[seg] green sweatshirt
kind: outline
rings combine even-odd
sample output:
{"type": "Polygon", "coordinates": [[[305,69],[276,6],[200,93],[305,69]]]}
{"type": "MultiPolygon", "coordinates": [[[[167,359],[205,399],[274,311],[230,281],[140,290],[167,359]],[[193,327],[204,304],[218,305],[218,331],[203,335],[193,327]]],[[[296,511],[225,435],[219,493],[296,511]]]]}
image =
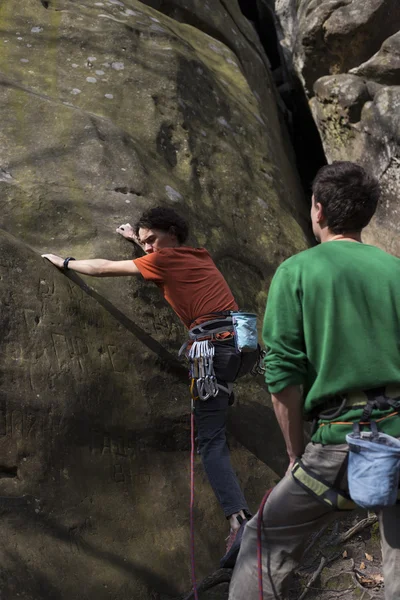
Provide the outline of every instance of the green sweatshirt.
{"type": "MultiPolygon", "coordinates": [[[[352,390],[360,390],[392,384],[400,384],[400,259],[388,254],[374,246],[348,241],[330,241],[287,259],[277,270],[270,287],[263,327],[263,339],[267,349],[266,362],[266,380],[270,393],[276,393],[291,385],[303,385],[305,418],[318,406],[322,411],[329,397],[352,390]]],[[[351,425],[332,425],[326,423],[319,428],[311,440],[326,444],[345,443],[345,434],[351,431],[351,425]]],[[[400,437],[400,414],[378,423],[380,431],[400,437]]],[[[350,410],[335,420],[346,421],[359,420],[362,410],[350,410]]],[[[374,419],[392,412],[374,411],[374,419]]]]}

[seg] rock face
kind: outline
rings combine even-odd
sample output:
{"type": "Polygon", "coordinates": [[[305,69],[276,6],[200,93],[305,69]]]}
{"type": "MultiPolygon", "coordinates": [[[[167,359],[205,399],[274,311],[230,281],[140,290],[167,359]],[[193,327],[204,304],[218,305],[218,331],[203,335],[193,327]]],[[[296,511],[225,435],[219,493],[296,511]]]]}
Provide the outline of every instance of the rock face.
{"type": "MultiPolygon", "coordinates": [[[[57,0],[2,1],[1,5],[0,66],[0,206],[1,210],[0,261],[1,344],[0,353],[0,497],[2,548],[1,590],[4,598],[85,600],[175,598],[190,587],[188,509],[189,402],[185,368],[174,359],[185,334],[182,327],[153,287],[135,279],[90,280],[91,290],[80,278],[65,276],[39,257],[45,251],[80,257],[126,258],[134,255],[133,249],[113,232],[120,223],[134,220],[145,207],[169,204],[187,216],[192,229],[191,244],[207,246],[225,275],[240,305],[262,314],[270,278],[280,261],[308,245],[301,226],[306,222],[306,209],[263,48],[235,2],[174,2],[163,15],[164,3],[113,0],[87,3],[57,0]]],[[[240,386],[232,419],[232,459],[253,510],[285,464],[284,450],[274,434],[265,388],[254,380],[240,386]]],[[[199,579],[214,569],[222,552],[226,525],[198,461],[196,465],[196,551],[199,579]]]]}
{"type": "Polygon", "coordinates": [[[366,232],[365,240],[400,256],[398,201],[400,189],[400,4],[395,0],[326,0],[319,2],[308,0],[276,0],[276,10],[280,21],[282,42],[289,62],[304,84],[328,160],[352,160],[369,168],[381,181],[383,192],[382,202],[376,216],[366,232]]]}

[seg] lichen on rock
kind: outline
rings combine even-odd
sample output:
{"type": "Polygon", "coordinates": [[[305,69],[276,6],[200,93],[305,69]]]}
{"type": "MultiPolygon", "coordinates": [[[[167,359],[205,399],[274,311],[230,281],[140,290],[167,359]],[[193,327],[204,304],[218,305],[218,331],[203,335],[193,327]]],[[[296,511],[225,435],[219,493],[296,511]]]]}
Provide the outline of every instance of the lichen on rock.
{"type": "MultiPolygon", "coordinates": [[[[8,477],[0,477],[0,495],[33,497],[39,506],[25,512],[14,510],[3,518],[2,592],[10,597],[75,599],[110,598],[146,600],[159,594],[176,598],[190,587],[188,510],[189,492],[189,399],[185,366],[176,362],[176,352],[186,333],[154,287],[134,279],[71,280],[39,257],[45,251],[82,258],[99,257],[118,259],[133,257],[132,247],[114,233],[118,224],[134,221],[145,208],[160,204],[172,206],[187,217],[192,229],[190,244],[207,246],[242,306],[262,314],[271,275],[282,260],[309,245],[302,226],[308,211],[287,136],[276,103],[277,96],[262,47],[234,1],[228,11],[220,1],[190,5],[185,18],[165,14],[136,0],[84,3],[61,0],[2,1],[0,9],[0,114],[1,260],[2,346],[0,352],[0,458],[8,477]],[[228,22],[230,34],[220,36],[228,22]]],[[[231,437],[232,460],[254,511],[264,490],[283,468],[283,451],[264,431],[258,448],[242,428],[239,442],[231,437]]],[[[199,579],[214,570],[224,549],[225,523],[198,461],[196,465],[196,553],[199,579]]],[[[239,405],[230,425],[234,431],[248,402],[250,415],[272,420],[264,387],[252,380],[238,389],[239,405]]]]}

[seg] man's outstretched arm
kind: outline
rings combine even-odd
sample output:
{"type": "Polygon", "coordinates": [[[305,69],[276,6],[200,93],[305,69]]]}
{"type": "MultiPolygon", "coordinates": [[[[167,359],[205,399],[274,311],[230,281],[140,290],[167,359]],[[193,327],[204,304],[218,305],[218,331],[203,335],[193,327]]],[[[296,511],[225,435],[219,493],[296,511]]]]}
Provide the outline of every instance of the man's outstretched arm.
{"type": "MultiPolygon", "coordinates": [[[[133,260],[113,261],[102,259],[87,259],[85,260],[71,260],[68,265],[68,269],[83,274],[96,277],[128,276],[141,274],[133,260]]],[[[141,245],[131,225],[128,223],[117,228],[116,232],[141,247],[141,245]]],[[[54,254],[43,254],[42,256],[60,269],[64,268],[64,259],[54,254]]]]}
{"type": "Polygon", "coordinates": [[[289,459],[289,464],[288,471],[292,467],[297,457],[301,457],[304,451],[304,444],[303,413],[302,415],[303,403],[302,394],[299,386],[291,385],[278,392],[271,395],[274,411],[284,438],[289,459]]]}
{"type": "MultiPolygon", "coordinates": [[[[136,266],[133,260],[113,261],[102,259],[88,259],[84,260],[71,260],[68,265],[68,269],[79,273],[96,277],[129,276],[136,275],[140,275],[140,271],[136,266]]],[[[41,256],[48,260],[58,268],[63,269],[64,267],[64,259],[54,254],[44,254],[41,256]]]]}

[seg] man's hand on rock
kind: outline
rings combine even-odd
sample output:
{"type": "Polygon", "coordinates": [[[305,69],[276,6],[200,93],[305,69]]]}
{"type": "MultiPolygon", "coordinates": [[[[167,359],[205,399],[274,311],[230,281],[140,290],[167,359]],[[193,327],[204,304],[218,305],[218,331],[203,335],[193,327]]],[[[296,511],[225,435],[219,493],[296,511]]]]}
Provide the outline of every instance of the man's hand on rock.
{"type": "Polygon", "coordinates": [[[48,260],[57,267],[61,269],[63,268],[64,264],[64,259],[56,255],[52,254],[43,254],[42,257],[47,259],[48,260]]]}
{"type": "Polygon", "coordinates": [[[132,226],[128,223],[122,225],[116,229],[116,232],[121,235],[125,238],[129,240],[134,242],[141,247],[141,244],[138,237],[136,235],[132,226]]]}

